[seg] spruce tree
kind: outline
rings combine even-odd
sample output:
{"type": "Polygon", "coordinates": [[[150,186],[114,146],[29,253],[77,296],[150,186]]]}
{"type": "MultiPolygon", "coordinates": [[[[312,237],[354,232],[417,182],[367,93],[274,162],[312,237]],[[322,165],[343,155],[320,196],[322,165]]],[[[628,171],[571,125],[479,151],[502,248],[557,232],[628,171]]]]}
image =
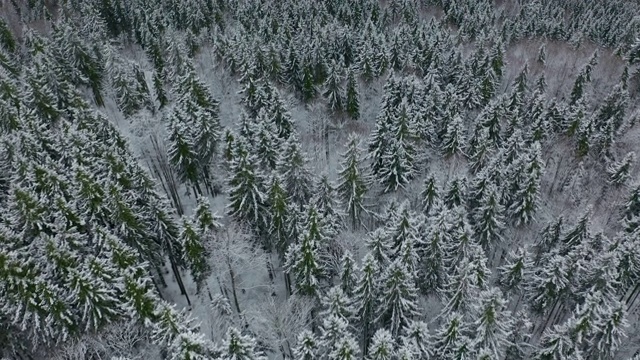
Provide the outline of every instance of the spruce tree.
{"type": "Polygon", "coordinates": [[[256,344],[255,340],[246,335],[242,335],[238,329],[230,328],[227,333],[223,346],[223,349],[221,358],[227,360],[262,360],[266,358],[260,351],[256,350],[256,344]]]}
{"type": "Polygon", "coordinates": [[[328,110],[335,113],[339,113],[343,111],[345,107],[346,98],[343,95],[343,90],[342,86],[343,78],[335,61],[330,67],[328,72],[328,76],[324,84],[324,89],[323,95],[327,100],[328,110]]]}
{"type": "Polygon", "coordinates": [[[465,145],[466,140],[464,132],[464,124],[462,119],[459,115],[455,115],[451,120],[447,126],[445,134],[443,135],[442,148],[443,153],[446,157],[450,157],[459,154],[463,154],[463,149],[465,145]]]}
{"type": "Polygon", "coordinates": [[[374,323],[376,314],[376,307],[378,296],[378,286],[377,277],[380,270],[380,266],[371,254],[369,253],[363,258],[361,267],[360,276],[357,282],[353,295],[355,312],[359,321],[361,331],[362,347],[366,353],[367,349],[368,351],[370,338],[374,329],[370,326],[374,323]]]}
{"type": "Polygon", "coordinates": [[[271,182],[268,193],[269,219],[269,230],[268,228],[269,242],[268,247],[277,249],[281,257],[284,258],[285,251],[291,242],[287,228],[290,215],[288,211],[288,201],[286,193],[282,187],[281,182],[278,176],[274,176],[271,180],[271,182]]]}
{"type": "Polygon", "coordinates": [[[417,292],[414,281],[414,277],[407,268],[401,261],[394,261],[383,273],[381,279],[381,291],[382,297],[379,305],[377,309],[377,321],[388,327],[394,336],[398,336],[402,327],[407,325],[413,317],[418,316],[417,292]]]}
{"type": "Polygon", "coordinates": [[[293,350],[293,355],[296,359],[301,360],[315,360],[320,358],[320,354],[318,354],[318,341],[312,332],[307,330],[303,330],[298,336],[296,345],[293,350]]]}
{"type": "Polygon", "coordinates": [[[423,211],[424,214],[428,215],[434,207],[439,198],[437,184],[434,175],[430,173],[430,176],[426,178],[424,183],[423,190],[420,195],[421,199],[422,199],[423,211]]]}
{"type": "Polygon", "coordinates": [[[314,185],[314,180],[312,175],[307,166],[307,160],[306,155],[300,147],[300,143],[295,136],[291,136],[284,145],[280,159],[278,161],[278,170],[282,177],[284,187],[289,197],[291,202],[301,208],[303,205],[308,203],[311,198],[314,185]]]}
{"type": "Polygon", "coordinates": [[[358,274],[358,269],[352,254],[348,250],[343,253],[340,263],[341,263],[339,275],[340,279],[340,285],[343,292],[349,297],[353,296],[353,294],[357,286],[358,281],[357,272],[358,274]]]}
{"type": "Polygon", "coordinates": [[[500,290],[496,288],[492,288],[482,292],[474,306],[473,312],[475,313],[476,320],[474,324],[475,330],[475,346],[489,351],[491,358],[495,358],[499,359],[504,357],[505,351],[510,342],[509,340],[514,329],[514,321],[500,290]]]}
{"type": "Polygon", "coordinates": [[[306,215],[303,227],[298,242],[290,245],[287,252],[285,266],[287,273],[292,274],[295,280],[297,291],[303,295],[318,296],[319,292],[320,281],[325,275],[329,275],[326,268],[327,260],[324,253],[327,241],[327,235],[325,231],[323,222],[317,210],[314,206],[308,206],[306,210],[306,215]]]}
{"type": "Polygon", "coordinates": [[[624,158],[617,162],[613,162],[608,166],[607,171],[609,178],[608,180],[610,184],[618,186],[622,185],[629,179],[632,166],[635,161],[635,152],[628,152],[624,158]]]}
{"type": "Polygon", "coordinates": [[[192,221],[188,220],[184,220],[180,237],[180,241],[184,252],[183,255],[185,264],[189,264],[191,273],[197,287],[197,294],[201,291],[203,284],[211,272],[211,267],[208,262],[209,254],[206,248],[201,235],[196,229],[192,221]]]}
{"type": "Polygon", "coordinates": [[[358,84],[353,69],[349,68],[347,70],[346,84],[345,105],[345,110],[348,116],[357,121],[360,117],[360,109],[358,84]]]}
{"type": "Polygon", "coordinates": [[[391,333],[385,329],[380,329],[374,334],[368,353],[367,360],[390,360],[394,358],[395,352],[395,343],[391,333]]]}
{"type": "Polygon", "coordinates": [[[502,241],[501,233],[505,226],[503,220],[504,209],[500,203],[499,195],[495,188],[490,188],[485,191],[484,196],[474,215],[474,229],[477,236],[478,242],[484,249],[487,254],[494,249],[496,244],[502,241]]]}
{"type": "Polygon", "coordinates": [[[369,181],[367,173],[362,165],[364,160],[360,146],[360,142],[355,135],[351,135],[349,138],[346,152],[342,156],[341,169],[338,174],[339,180],[337,191],[341,199],[344,203],[346,212],[351,220],[352,226],[355,230],[360,223],[362,213],[367,211],[365,207],[365,198],[369,185],[369,181]]]}
{"type": "Polygon", "coordinates": [[[266,226],[267,204],[266,205],[267,195],[265,192],[265,182],[262,175],[257,168],[256,159],[246,151],[246,146],[242,143],[238,143],[238,153],[232,161],[230,168],[231,177],[228,180],[229,189],[228,194],[230,202],[227,206],[227,213],[239,221],[249,223],[256,231],[260,231],[266,226]]]}
{"type": "Polygon", "coordinates": [[[385,188],[385,192],[398,190],[398,187],[403,187],[412,179],[415,174],[416,169],[415,164],[415,152],[413,135],[414,133],[414,126],[408,112],[408,105],[404,100],[400,105],[397,115],[395,116],[391,130],[393,133],[388,146],[388,151],[383,155],[382,160],[383,166],[379,173],[380,179],[385,188]]]}

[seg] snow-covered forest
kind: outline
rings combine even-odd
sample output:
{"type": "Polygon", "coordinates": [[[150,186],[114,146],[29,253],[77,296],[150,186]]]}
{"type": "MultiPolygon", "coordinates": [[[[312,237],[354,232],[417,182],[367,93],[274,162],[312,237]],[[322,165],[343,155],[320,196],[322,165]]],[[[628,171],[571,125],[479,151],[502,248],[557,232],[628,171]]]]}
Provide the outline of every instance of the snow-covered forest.
{"type": "Polygon", "coordinates": [[[287,359],[394,360],[640,359],[640,173],[635,153],[640,151],[640,3],[634,0],[81,0],[0,0],[0,359],[227,360],[287,359]]]}

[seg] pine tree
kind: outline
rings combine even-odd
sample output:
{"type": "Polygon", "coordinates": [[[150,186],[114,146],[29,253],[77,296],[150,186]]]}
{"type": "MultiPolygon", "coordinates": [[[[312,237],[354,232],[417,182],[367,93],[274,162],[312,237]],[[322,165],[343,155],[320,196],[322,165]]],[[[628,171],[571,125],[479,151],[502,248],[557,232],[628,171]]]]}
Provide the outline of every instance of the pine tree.
{"type": "Polygon", "coordinates": [[[499,359],[503,358],[514,328],[514,320],[512,319],[511,312],[507,310],[507,305],[500,290],[496,288],[492,288],[481,293],[477,302],[474,306],[473,312],[476,314],[476,320],[474,324],[476,337],[474,342],[477,347],[488,350],[493,358],[499,359]]]}
{"type": "Polygon", "coordinates": [[[269,248],[276,248],[283,259],[286,250],[291,243],[287,228],[290,215],[288,211],[289,208],[287,196],[281,184],[281,180],[277,176],[273,176],[268,193],[269,215],[269,227],[268,231],[269,237],[269,248]]]}
{"type": "Polygon", "coordinates": [[[221,359],[230,360],[259,360],[266,359],[266,357],[256,350],[256,345],[255,340],[247,336],[241,334],[240,331],[234,328],[230,328],[227,333],[223,346],[223,351],[221,359]]]}
{"type": "Polygon", "coordinates": [[[383,166],[379,173],[381,181],[385,187],[385,192],[397,190],[398,187],[404,187],[413,177],[416,171],[415,162],[415,149],[413,143],[414,124],[409,116],[407,103],[404,100],[400,105],[398,112],[394,119],[392,129],[393,135],[388,146],[388,151],[383,155],[382,160],[383,166]]]}
{"type": "Polygon", "coordinates": [[[486,190],[482,200],[474,215],[474,229],[477,236],[478,242],[484,249],[487,254],[498,243],[502,240],[501,232],[504,228],[503,216],[504,210],[501,204],[497,190],[493,187],[486,190]]]}
{"type": "Polygon", "coordinates": [[[467,326],[464,321],[462,315],[455,313],[450,313],[437,331],[434,337],[433,348],[433,353],[435,358],[447,358],[452,356],[455,350],[463,339],[467,330],[467,326]]]}
{"type": "Polygon", "coordinates": [[[354,303],[354,309],[358,319],[360,319],[359,325],[362,330],[361,337],[363,343],[362,347],[366,353],[369,347],[369,340],[372,334],[373,329],[371,326],[375,319],[376,306],[378,297],[377,276],[380,269],[378,264],[372,255],[369,252],[363,259],[359,278],[353,295],[354,303]]]}
{"type": "Polygon", "coordinates": [[[570,264],[566,264],[566,259],[562,256],[552,253],[546,260],[545,264],[540,268],[535,271],[528,286],[528,297],[531,303],[533,310],[539,313],[543,313],[550,309],[564,296],[570,285],[570,264]]]}
{"type": "Polygon", "coordinates": [[[340,341],[348,336],[348,322],[343,318],[335,315],[331,315],[323,319],[320,331],[320,338],[319,345],[322,354],[324,354],[323,358],[328,354],[333,352],[337,348],[340,341]]]}
{"type": "Polygon", "coordinates": [[[404,347],[411,348],[415,351],[418,358],[431,358],[433,352],[429,330],[426,323],[419,321],[412,321],[408,326],[403,329],[403,336],[401,337],[401,341],[404,347]]]}
{"type": "Polygon", "coordinates": [[[347,150],[342,156],[341,169],[338,174],[339,178],[339,182],[337,189],[339,195],[345,205],[345,209],[351,220],[354,230],[360,223],[362,213],[367,211],[364,203],[369,184],[369,179],[362,165],[364,159],[360,145],[360,141],[355,135],[351,135],[348,141],[347,150]]]}
{"type": "Polygon", "coordinates": [[[420,195],[421,199],[422,199],[423,211],[424,214],[428,215],[434,207],[439,198],[437,184],[434,175],[430,173],[430,176],[426,178],[424,185],[423,190],[420,195]]]}
{"type": "Polygon", "coordinates": [[[546,44],[543,43],[540,47],[538,52],[538,56],[537,60],[540,64],[545,65],[546,63],[547,54],[546,51],[546,44]]]}
{"type": "Polygon", "coordinates": [[[335,113],[339,113],[343,111],[345,107],[346,98],[343,95],[343,91],[342,86],[343,78],[339,71],[338,65],[334,62],[330,67],[328,72],[328,76],[324,83],[325,90],[323,96],[327,99],[328,103],[328,110],[335,113]]]}
{"type": "Polygon", "coordinates": [[[193,222],[185,219],[183,222],[182,230],[180,236],[180,241],[184,252],[183,255],[185,263],[189,264],[190,270],[197,287],[197,294],[201,291],[203,283],[211,273],[211,267],[208,262],[209,255],[202,238],[194,226],[193,222]]]}
{"type": "Polygon", "coordinates": [[[349,334],[345,337],[339,339],[333,351],[329,354],[329,358],[337,360],[357,360],[359,357],[359,349],[356,340],[349,334]]]}
{"type": "Polygon", "coordinates": [[[607,171],[609,178],[609,183],[617,186],[622,185],[629,179],[632,165],[635,161],[635,152],[628,152],[623,159],[618,162],[613,162],[608,166],[607,171]]]}
{"type": "Polygon", "coordinates": [[[451,209],[465,205],[466,193],[466,178],[462,178],[456,177],[450,181],[447,191],[443,200],[445,205],[450,209],[451,209]]]}
{"type": "Polygon", "coordinates": [[[347,78],[345,100],[345,108],[346,112],[353,120],[357,120],[360,118],[360,114],[359,93],[357,80],[354,73],[354,70],[348,67],[347,72],[347,78]]]}
{"type": "Polygon", "coordinates": [[[371,233],[365,241],[368,249],[370,253],[375,260],[379,266],[386,266],[391,261],[391,257],[393,253],[392,249],[392,245],[391,239],[388,233],[382,228],[378,228],[371,233]]]}
{"type": "Polygon", "coordinates": [[[230,169],[231,177],[227,180],[230,187],[228,194],[230,202],[227,206],[227,213],[241,222],[245,222],[253,226],[255,230],[259,230],[266,226],[266,219],[267,211],[266,204],[267,196],[265,193],[265,183],[262,175],[257,168],[256,159],[251,155],[249,155],[244,144],[238,142],[239,153],[235,155],[238,158],[233,159],[230,169]]]}
{"type": "Polygon", "coordinates": [[[353,314],[353,309],[351,305],[351,299],[347,297],[342,290],[340,286],[333,286],[321,300],[322,305],[325,309],[322,314],[326,316],[333,316],[341,318],[348,322],[351,318],[353,314]]]}
{"type": "Polygon", "coordinates": [[[582,354],[578,348],[578,344],[573,341],[567,334],[568,330],[566,325],[555,325],[553,329],[547,329],[541,338],[539,348],[534,355],[534,359],[538,360],[542,360],[579,359],[583,359],[582,354]]]}
{"type": "Polygon", "coordinates": [[[390,360],[394,358],[395,352],[395,343],[391,333],[385,329],[379,329],[374,335],[369,350],[367,359],[372,360],[390,360]]]}
{"type": "Polygon", "coordinates": [[[626,310],[624,305],[617,300],[613,299],[598,309],[598,318],[589,348],[588,352],[589,356],[598,359],[613,359],[616,355],[624,337],[626,337],[626,330],[629,326],[626,316],[626,310]]]}
{"type": "Polygon", "coordinates": [[[542,177],[542,157],[539,143],[534,143],[531,150],[526,158],[527,163],[521,180],[516,180],[518,183],[514,198],[511,202],[509,210],[514,216],[516,225],[527,224],[533,220],[533,216],[538,208],[541,177],[542,177]]]}
{"type": "Polygon", "coordinates": [[[526,248],[520,247],[516,250],[509,253],[506,264],[499,268],[499,282],[502,287],[507,293],[523,291],[524,285],[529,284],[533,269],[533,262],[526,248]]]}
{"type": "Polygon", "coordinates": [[[298,335],[297,339],[297,343],[293,351],[293,355],[295,359],[300,360],[315,360],[320,358],[320,355],[318,353],[318,342],[314,335],[311,331],[305,330],[298,335]]]}
{"type": "Polygon", "coordinates": [[[562,253],[565,254],[569,253],[572,249],[584,242],[590,235],[589,230],[590,220],[592,213],[592,207],[588,206],[585,210],[583,214],[578,220],[574,227],[562,238],[563,246],[562,253]]]}
{"type": "Polygon", "coordinates": [[[287,273],[293,274],[297,287],[297,291],[304,295],[317,296],[319,289],[319,283],[322,277],[327,274],[325,266],[327,261],[323,257],[323,248],[326,244],[327,240],[322,221],[315,207],[308,206],[305,220],[301,235],[301,239],[296,243],[290,245],[287,252],[285,266],[287,273]]]}
{"type": "Polygon", "coordinates": [[[443,135],[442,148],[443,153],[447,157],[463,153],[463,149],[465,145],[466,139],[464,133],[464,124],[462,119],[459,115],[455,115],[452,119],[447,126],[445,134],[443,135]]]}
{"type": "Polygon", "coordinates": [[[450,213],[440,205],[434,209],[434,215],[428,219],[429,226],[425,239],[424,252],[420,254],[423,258],[421,271],[419,272],[420,276],[420,284],[423,291],[429,293],[438,293],[443,290],[445,283],[445,247],[450,241],[450,213]]]}
{"type": "Polygon", "coordinates": [[[300,148],[299,142],[295,136],[291,136],[284,146],[282,151],[282,155],[278,162],[278,170],[282,177],[284,187],[292,203],[297,205],[301,208],[303,205],[308,203],[312,196],[312,192],[314,185],[314,180],[307,166],[307,158],[300,148]]]}
{"type": "Polygon", "coordinates": [[[529,343],[529,340],[531,336],[532,324],[527,315],[526,310],[521,310],[514,315],[514,324],[512,333],[509,339],[510,344],[507,347],[505,354],[506,358],[517,360],[524,360],[530,358],[529,354],[532,347],[529,343]]]}
{"type": "Polygon", "coordinates": [[[348,297],[352,296],[357,286],[358,282],[357,274],[358,270],[352,255],[350,251],[346,250],[343,255],[340,262],[341,264],[339,276],[340,278],[340,285],[342,290],[348,297]]]}
{"type": "Polygon", "coordinates": [[[327,234],[330,235],[337,235],[344,227],[344,217],[341,211],[342,205],[339,201],[336,195],[336,190],[333,184],[329,179],[327,175],[322,175],[316,188],[316,193],[311,200],[311,202],[317,209],[323,220],[327,234]]]}
{"type": "Polygon", "coordinates": [[[198,154],[196,149],[195,140],[192,133],[188,129],[186,124],[180,120],[170,120],[168,131],[169,135],[167,139],[169,143],[168,156],[170,164],[173,166],[182,182],[188,182],[194,190],[198,196],[203,194],[200,186],[200,175],[198,159],[198,154]]]}
{"type": "Polygon", "coordinates": [[[381,279],[381,292],[382,296],[377,311],[377,321],[388,327],[394,336],[398,336],[402,327],[407,325],[412,318],[419,314],[418,310],[417,299],[417,292],[414,281],[413,276],[402,262],[395,260],[384,272],[381,279]]]}
{"type": "Polygon", "coordinates": [[[443,314],[449,314],[456,313],[465,314],[471,307],[471,300],[478,295],[479,289],[475,276],[473,264],[467,259],[465,258],[458,262],[456,272],[449,276],[446,287],[447,291],[447,298],[444,309],[442,311],[443,314]]]}

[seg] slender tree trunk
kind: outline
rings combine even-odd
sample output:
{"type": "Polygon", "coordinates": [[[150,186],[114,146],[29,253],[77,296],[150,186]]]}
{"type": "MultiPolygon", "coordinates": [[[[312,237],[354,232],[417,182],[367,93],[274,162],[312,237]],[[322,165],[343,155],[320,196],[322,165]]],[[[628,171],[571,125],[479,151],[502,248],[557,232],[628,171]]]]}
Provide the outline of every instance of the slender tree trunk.
{"type": "Polygon", "coordinates": [[[181,292],[181,294],[185,296],[189,307],[190,305],[191,307],[191,303],[185,287],[177,265],[174,258],[173,259],[173,254],[169,253],[169,257],[171,264],[172,269],[177,282],[181,292]]]}
{"type": "Polygon", "coordinates": [[[168,286],[164,277],[162,273],[162,269],[157,265],[155,265],[155,269],[160,281],[160,284],[165,288],[168,286]]]}
{"type": "Polygon", "coordinates": [[[289,273],[283,272],[284,276],[285,284],[287,292],[287,297],[290,297],[292,294],[291,281],[289,273]]]}
{"type": "Polygon", "coordinates": [[[235,274],[230,263],[228,261],[227,263],[231,280],[232,292],[233,297],[234,301],[234,304],[239,315],[240,317],[241,315],[241,311],[237,295],[235,279],[235,274]]]}
{"type": "Polygon", "coordinates": [[[556,308],[559,303],[559,299],[557,298],[555,301],[547,318],[540,330],[540,334],[541,336],[548,325],[549,322],[556,309],[556,308]]]}

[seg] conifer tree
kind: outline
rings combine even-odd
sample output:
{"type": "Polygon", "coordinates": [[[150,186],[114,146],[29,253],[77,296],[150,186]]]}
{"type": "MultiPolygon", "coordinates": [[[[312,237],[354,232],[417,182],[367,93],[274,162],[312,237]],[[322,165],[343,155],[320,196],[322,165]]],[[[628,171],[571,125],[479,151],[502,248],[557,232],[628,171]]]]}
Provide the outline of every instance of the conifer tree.
{"type": "Polygon", "coordinates": [[[285,251],[291,242],[289,237],[287,228],[289,219],[288,204],[287,196],[281,184],[281,180],[275,175],[271,180],[271,182],[268,194],[269,214],[269,227],[268,231],[269,237],[269,248],[276,248],[281,256],[284,257],[285,251]]]}
{"type": "Polygon", "coordinates": [[[260,353],[260,352],[256,350],[256,345],[255,340],[249,337],[241,334],[240,331],[234,328],[230,328],[227,333],[223,346],[223,352],[221,358],[227,360],[262,360],[267,358],[260,353]]]}
{"type": "Polygon", "coordinates": [[[393,252],[391,239],[388,233],[382,228],[378,228],[371,233],[365,241],[368,249],[370,253],[375,260],[379,266],[386,266],[391,260],[393,252]]]}
{"type": "Polygon", "coordinates": [[[372,255],[368,252],[363,259],[359,278],[353,295],[355,312],[360,320],[359,325],[362,330],[361,337],[363,344],[362,344],[365,354],[369,347],[369,341],[373,331],[372,325],[375,320],[376,312],[376,307],[378,296],[377,277],[380,267],[372,255]]]}
{"type": "Polygon", "coordinates": [[[342,290],[348,297],[352,297],[353,294],[357,286],[358,281],[357,274],[358,270],[351,252],[347,250],[343,255],[340,262],[341,264],[339,276],[340,276],[340,285],[342,290]]]}
{"type": "Polygon", "coordinates": [[[532,324],[527,315],[527,311],[521,310],[514,315],[514,324],[512,333],[509,339],[510,344],[507,347],[505,353],[506,359],[523,360],[530,358],[529,355],[532,346],[528,343],[531,336],[532,324]]]}
{"type": "Polygon", "coordinates": [[[369,184],[368,177],[362,165],[364,160],[360,146],[360,142],[354,134],[349,137],[346,153],[342,154],[343,160],[341,163],[341,169],[338,174],[339,180],[337,191],[342,201],[344,202],[346,211],[351,220],[354,230],[360,224],[361,218],[361,214],[366,211],[364,202],[369,184]]]}
{"type": "Polygon", "coordinates": [[[314,335],[311,331],[305,330],[299,334],[297,338],[297,343],[293,350],[293,355],[295,359],[302,360],[315,360],[320,358],[320,355],[318,353],[318,342],[314,335]]]}
{"type": "Polygon", "coordinates": [[[319,283],[323,276],[327,275],[323,250],[326,245],[327,240],[325,231],[322,221],[315,206],[308,206],[306,210],[306,216],[300,239],[295,243],[290,245],[287,252],[285,266],[287,273],[293,274],[298,292],[304,295],[315,296],[319,296],[319,283]]]}
{"type": "Polygon", "coordinates": [[[546,64],[547,53],[546,52],[546,44],[543,43],[540,47],[538,53],[537,61],[541,64],[544,65],[546,64]]]}
{"type": "Polygon", "coordinates": [[[556,254],[552,254],[547,259],[544,265],[535,271],[528,286],[528,296],[532,306],[532,310],[539,313],[543,313],[550,309],[564,296],[570,285],[570,264],[567,264],[565,258],[556,254]]]}
{"type": "Polygon", "coordinates": [[[489,250],[494,248],[495,244],[502,240],[501,231],[504,229],[503,216],[504,209],[500,203],[499,195],[495,188],[490,188],[485,191],[484,196],[474,215],[474,229],[478,239],[478,243],[483,247],[486,253],[489,253],[489,250]]]}
{"type": "Polygon", "coordinates": [[[488,350],[492,358],[499,359],[503,357],[513,331],[514,325],[513,319],[500,290],[496,288],[492,288],[481,293],[478,300],[475,305],[473,311],[476,315],[476,320],[474,324],[476,337],[474,342],[476,347],[488,350]]]}
{"type": "Polygon", "coordinates": [[[323,314],[327,316],[335,316],[343,319],[348,323],[352,317],[353,313],[353,309],[351,305],[351,299],[347,297],[342,290],[340,286],[333,286],[321,300],[321,302],[324,308],[323,314]]]}
{"type": "Polygon", "coordinates": [[[578,348],[578,344],[571,339],[567,334],[568,330],[566,324],[561,325],[554,325],[553,329],[547,329],[541,338],[539,348],[534,355],[534,359],[539,360],[544,360],[567,359],[572,358],[579,359],[583,358],[581,351],[578,348]]]}
{"type": "Polygon", "coordinates": [[[184,252],[183,255],[185,263],[189,264],[191,273],[197,286],[197,292],[199,293],[205,280],[210,274],[211,268],[208,262],[209,255],[201,236],[195,228],[193,222],[189,220],[184,220],[180,237],[180,241],[184,252]]]}
{"type": "Polygon", "coordinates": [[[630,152],[625,155],[625,157],[618,162],[613,162],[608,166],[607,171],[609,178],[609,183],[617,186],[622,185],[629,179],[632,165],[635,161],[635,152],[630,152]]]}
{"type": "Polygon", "coordinates": [[[402,327],[407,325],[412,318],[419,314],[418,310],[417,299],[417,291],[415,287],[414,278],[405,265],[399,261],[394,261],[384,272],[381,279],[381,292],[382,296],[377,311],[377,320],[382,324],[389,327],[390,331],[394,336],[398,336],[402,327]]]}
{"type": "Polygon", "coordinates": [[[301,208],[303,205],[308,203],[311,198],[314,185],[314,180],[307,166],[307,159],[305,154],[300,148],[300,144],[295,136],[291,136],[285,144],[282,151],[282,155],[278,162],[278,170],[282,177],[284,187],[291,201],[301,208]]]}
{"type": "Polygon", "coordinates": [[[467,332],[467,324],[463,321],[463,316],[457,313],[451,313],[446,318],[434,336],[433,349],[434,358],[443,358],[452,357],[457,346],[459,349],[459,344],[464,341],[465,335],[467,332]]]}
{"type": "Polygon", "coordinates": [[[382,160],[383,166],[379,173],[381,181],[385,187],[385,192],[397,190],[398,187],[404,187],[413,177],[416,171],[415,162],[415,152],[413,135],[414,131],[414,126],[408,112],[408,105],[404,100],[400,105],[398,112],[394,119],[392,129],[393,135],[388,146],[388,151],[383,155],[382,160]]]}
{"type": "Polygon", "coordinates": [[[170,120],[168,131],[169,135],[167,139],[169,143],[168,156],[170,164],[174,167],[179,177],[182,182],[188,182],[194,190],[197,196],[203,195],[200,186],[200,174],[198,160],[198,154],[196,149],[195,140],[192,134],[187,127],[186,123],[179,120],[170,120]]]}
{"type": "Polygon", "coordinates": [[[390,360],[394,358],[395,350],[395,343],[393,339],[392,335],[388,330],[384,329],[379,329],[373,336],[368,355],[367,359],[372,360],[390,360]]]}
{"type": "Polygon", "coordinates": [[[451,209],[465,205],[466,193],[466,179],[457,177],[450,181],[447,191],[443,200],[445,205],[450,209],[451,209]]]}
{"type": "Polygon", "coordinates": [[[266,220],[267,210],[266,206],[267,194],[265,194],[265,183],[262,175],[258,170],[255,158],[247,152],[246,147],[243,143],[238,143],[238,153],[232,161],[230,169],[231,177],[227,180],[230,187],[228,194],[230,202],[227,206],[227,213],[241,222],[245,222],[253,226],[257,232],[266,225],[266,220]]]}
{"type": "Polygon", "coordinates": [[[431,342],[431,338],[427,324],[421,321],[412,321],[408,326],[403,329],[403,334],[401,338],[401,343],[406,347],[413,349],[415,352],[415,356],[422,358],[431,358],[433,351],[431,342]]]}
{"type": "Polygon", "coordinates": [[[329,354],[329,358],[339,360],[358,360],[360,352],[356,340],[348,333],[347,336],[339,339],[333,351],[329,354]]]}
{"type": "Polygon", "coordinates": [[[438,200],[439,199],[438,190],[435,178],[433,174],[430,174],[430,176],[426,178],[423,190],[420,195],[422,200],[423,209],[423,213],[427,215],[429,214],[438,200]]]}
{"type": "Polygon", "coordinates": [[[327,234],[336,235],[344,228],[343,215],[340,209],[342,205],[339,201],[336,195],[336,189],[329,179],[327,175],[322,175],[316,188],[316,193],[311,200],[311,202],[317,209],[323,220],[327,234]]]}
{"type": "Polygon", "coordinates": [[[340,70],[335,62],[329,67],[328,76],[323,84],[325,89],[323,96],[327,99],[328,103],[328,110],[335,113],[339,113],[343,111],[345,107],[346,98],[343,95],[343,90],[342,86],[343,78],[339,72],[340,70]]]}
{"type": "Polygon", "coordinates": [[[458,115],[455,115],[452,119],[447,126],[445,134],[443,135],[442,148],[443,153],[447,157],[463,153],[463,149],[465,145],[466,140],[464,132],[464,126],[462,118],[458,115]]]}
{"type": "Polygon", "coordinates": [[[345,110],[348,116],[350,116],[354,120],[358,120],[360,117],[360,112],[359,93],[357,80],[354,73],[354,69],[348,68],[347,71],[346,84],[345,105],[345,110]]]}
{"type": "Polygon", "coordinates": [[[507,263],[499,268],[499,282],[506,293],[523,291],[525,285],[530,283],[531,277],[533,270],[533,263],[527,250],[524,247],[520,247],[515,251],[510,252],[507,258],[507,263]]]}

